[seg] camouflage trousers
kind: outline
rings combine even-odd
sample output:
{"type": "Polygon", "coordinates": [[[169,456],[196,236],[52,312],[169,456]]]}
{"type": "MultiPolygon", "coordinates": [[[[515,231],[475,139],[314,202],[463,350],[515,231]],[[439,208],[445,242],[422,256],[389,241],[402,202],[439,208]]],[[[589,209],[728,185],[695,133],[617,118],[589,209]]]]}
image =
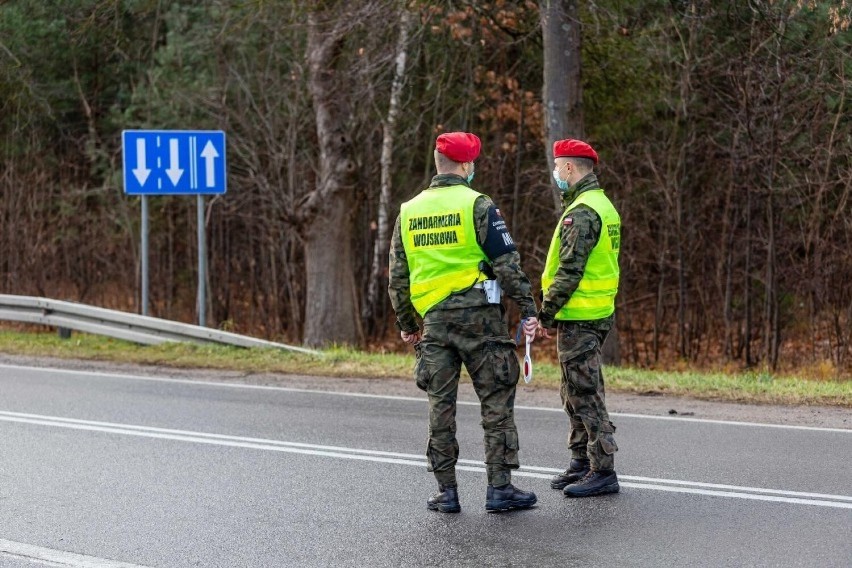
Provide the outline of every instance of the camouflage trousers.
{"type": "Polygon", "coordinates": [[[612,326],[612,318],[591,322],[576,322],[562,321],[558,322],[557,346],[562,378],[560,393],[564,409],[568,415],[570,422],[568,445],[573,459],[589,459],[591,470],[614,470],[614,454],[618,449],[613,437],[615,427],[610,420],[605,404],[605,390],[601,356],[601,347],[612,326]]]}
{"type": "Polygon", "coordinates": [[[428,468],[442,485],[456,485],[455,468],[460,450],[456,437],[456,405],[461,363],[465,365],[481,404],[481,424],[484,430],[485,460],[489,485],[501,486],[511,482],[511,469],[519,468],[518,451],[518,436],[514,420],[514,398],[520,370],[514,343],[508,336],[501,306],[497,305],[430,311],[425,315],[423,340],[416,348],[415,378],[418,387],[427,392],[429,400],[429,428],[426,454],[428,468]]]}

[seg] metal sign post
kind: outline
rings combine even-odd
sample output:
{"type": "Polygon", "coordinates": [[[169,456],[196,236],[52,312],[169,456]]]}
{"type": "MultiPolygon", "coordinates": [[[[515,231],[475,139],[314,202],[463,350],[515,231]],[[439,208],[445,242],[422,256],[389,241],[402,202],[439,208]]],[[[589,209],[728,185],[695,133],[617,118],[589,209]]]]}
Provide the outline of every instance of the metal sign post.
{"type": "Polygon", "coordinates": [[[206,323],[206,300],[205,296],[206,284],[206,243],[205,234],[204,195],[197,195],[198,254],[198,312],[199,326],[205,327],[206,323]]]}
{"type": "Polygon", "coordinates": [[[227,193],[225,145],[225,133],[221,131],[144,130],[127,130],[122,133],[124,188],[126,195],[142,195],[141,264],[141,310],[143,315],[148,315],[148,261],[149,255],[148,226],[149,218],[147,195],[197,195],[198,249],[198,293],[197,304],[199,325],[206,326],[206,280],[207,270],[204,204],[204,195],[227,193]]]}
{"type": "Polygon", "coordinates": [[[148,199],[146,195],[141,196],[141,315],[148,316],[148,307],[149,265],[149,243],[148,239],[149,231],[149,222],[148,199]]]}

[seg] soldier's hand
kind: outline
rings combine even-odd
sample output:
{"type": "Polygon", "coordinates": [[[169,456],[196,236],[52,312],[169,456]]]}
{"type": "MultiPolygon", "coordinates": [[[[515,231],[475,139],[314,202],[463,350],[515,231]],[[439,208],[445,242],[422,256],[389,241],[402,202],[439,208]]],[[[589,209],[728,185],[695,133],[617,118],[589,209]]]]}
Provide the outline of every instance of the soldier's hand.
{"type": "Polygon", "coordinates": [[[418,329],[418,331],[411,333],[406,332],[401,330],[401,337],[404,342],[410,345],[413,345],[421,341],[421,333],[418,329]]]}
{"type": "Polygon", "coordinates": [[[539,337],[546,339],[550,339],[553,337],[552,332],[555,336],[555,331],[549,329],[543,326],[539,322],[538,327],[538,333],[539,337]]]}
{"type": "Polygon", "coordinates": [[[525,318],[522,322],[522,327],[524,335],[530,338],[530,342],[533,342],[537,334],[537,330],[539,329],[539,325],[538,321],[536,317],[525,318]]]}

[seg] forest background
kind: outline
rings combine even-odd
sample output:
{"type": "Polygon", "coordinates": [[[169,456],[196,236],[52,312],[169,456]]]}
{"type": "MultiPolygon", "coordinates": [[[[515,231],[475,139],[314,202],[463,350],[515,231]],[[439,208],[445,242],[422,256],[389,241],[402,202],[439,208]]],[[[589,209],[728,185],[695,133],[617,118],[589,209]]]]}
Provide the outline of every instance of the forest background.
{"type": "MultiPolygon", "coordinates": [[[[47,296],[131,311],[139,309],[139,200],[122,194],[120,132],[125,129],[222,129],[228,134],[228,194],[208,201],[204,223],[209,245],[208,322],[224,329],[316,346],[334,342],[401,350],[387,296],[387,240],[399,205],[429,184],[435,136],[443,131],[475,131],[484,142],[473,188],[491,195],[507,219],[536,290],[558,211],[548,157],[552,139],[582,136],[602,155],[598,178],[623,216],[622,273],[613,356],[632,366],[790,369],[821,377],[849,376],[852,371],[852,117],[847,96],[852,80],[852,4],[846,0],[647,0],[430,2],[389,0],[316,1],[12,0],[0,3],[0,293],[47,296]]],[[[189,322],[195,318],[195,199],[159,196],[151,202],[151,313],[189,322]]]]}

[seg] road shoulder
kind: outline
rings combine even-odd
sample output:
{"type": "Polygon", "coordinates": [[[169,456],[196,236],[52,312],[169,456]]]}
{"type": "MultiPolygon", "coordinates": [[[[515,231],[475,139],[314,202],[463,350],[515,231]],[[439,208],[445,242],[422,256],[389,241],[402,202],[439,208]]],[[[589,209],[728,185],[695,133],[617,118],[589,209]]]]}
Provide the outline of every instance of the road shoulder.
{"type": "MultiPolygon", "coordinates": [[[[383,378],[377,379],[325,377],[289,374],[265,373],[250,373],[221,370],[175,368],[155,365],[122,364],[110,362],[23,356],[0,354],[0,364],[33,367],[60,368],[70,370],[243,384],[273,386],[313,390],[424,398],[423,392],[417,389],[412,380],[383,378]]],[[[852,429],[852,412],[845,408],[822,406],[807,406],[765,405],[707,401],[666,395],[646,395],[610,393],[606,396],[609,412],[618,413],[731,421],[830,428],[852,429]]],[[[520,383],[515,405],[556,408],[560,406],[559,393],[554,389],[520,383]]],[[[476,396],[470,383],[463,383],[459,390],[459,400],[476,401],[476,396]]]]}

